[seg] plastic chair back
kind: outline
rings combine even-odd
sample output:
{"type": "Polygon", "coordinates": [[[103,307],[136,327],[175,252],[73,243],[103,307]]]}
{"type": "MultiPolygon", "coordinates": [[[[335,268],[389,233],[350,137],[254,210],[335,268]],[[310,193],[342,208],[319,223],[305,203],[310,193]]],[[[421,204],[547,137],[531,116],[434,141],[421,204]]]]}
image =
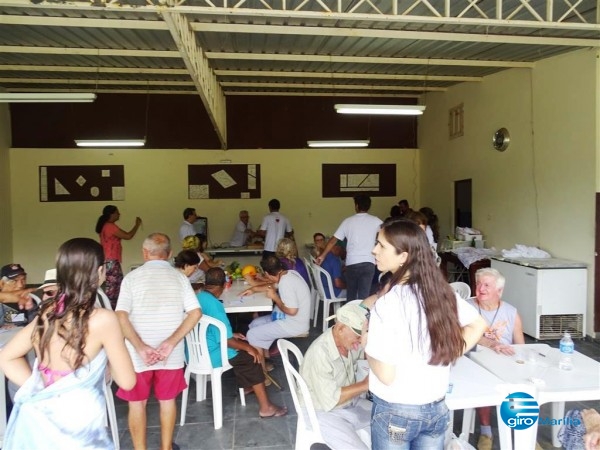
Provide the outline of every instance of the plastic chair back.
{"type": "MultiPolygon", "coordinates": [[[[186,416],[190,377],[192,373],[196,375],[196,401],[206,400],[206,383],[210,375],[213,407],[214,427],[218,429],[222,428],[223,416],[221,377],[222,373],[232,368],[229,362],[227,352],[227,337],[226,326],[220,321],[204,314],[198,323],[185,338],[186,345],[188,352],[188,362],[184,374],[188,387],[183,391],[181,411],[180,425],[184,425],[186,416]],[[210,325],[217,327],[220,335],[220,347],[222,367],[213,367],[210,357],[206,335],[210,325]]],[[[240,388],[239,392],[242,405],[245,405],[244,389],[240,388]]]]}
{"type": "Polygon", "coordinates": [[[315,443],[325,443],[323,439],[310,393],[307,385],[297,370],[290,362],[289,353],[293,353],[300,367],[303,360],[303,354],[296,345],[289,341],[284,339],[278,339],[277,345],[281,355],[288,384],[298,418],[297,422],[296,439],[295,446],[296,450],[305,449],[310,449],[311,445],[315,443]],[[302,403],[300,400],[301,395],[302,403]]]}
{"type": "Polygon", "coordinates": [[[453,283],[449,283],[453,290],[462,298],[466,300],[467,299],[471,296],[471,290],[470,286],[466,283],[462,282],[451,282],[453,283]]]}
{"type": "MultiPolygon", "coordinates": [[[[315,264],[312,266],[314,275],[315,282],[318,288],[318,292],[320,297],[323,302],[323,332],[328,328],[327,318],[329,314],[330,306],[332,304],[346,301],[346,297],[336,297],[334,292],[333,285],[330,274],[323,268],[315,264]],[[326,281],[326,286],[324,285],[322,275],[326,281]]],[[[316,326],[317,313],[318,309],[318,303],[316,303],[314,320],[312,326],[316,326]]]]}

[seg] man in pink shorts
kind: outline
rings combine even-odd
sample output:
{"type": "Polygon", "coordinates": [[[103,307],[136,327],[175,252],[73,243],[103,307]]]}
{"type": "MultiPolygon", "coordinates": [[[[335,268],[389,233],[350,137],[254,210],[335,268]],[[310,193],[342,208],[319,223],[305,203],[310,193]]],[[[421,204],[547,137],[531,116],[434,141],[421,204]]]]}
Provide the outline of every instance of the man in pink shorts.
{"type": "Polygon", "coordinates": [[[146,449],[146,405],[152,388],[160,406],[161,450],[170,450],[178,447],[172,442],[177,412],[176,407],[176,397],[187,387],[183,376],[184,354],[183,339],[198,322],[201,316],[198,302],[188,279],[180,272],[171,266],[168,261],[171,255],[170,239],[162,233],[153,233],[143,243],[144,264],[130,273],[123,279],[116,309],[137,376],[137,383],[131,391],[117,390],[117,396],[129,402],[128,422],[134,449],[146,449]]]}

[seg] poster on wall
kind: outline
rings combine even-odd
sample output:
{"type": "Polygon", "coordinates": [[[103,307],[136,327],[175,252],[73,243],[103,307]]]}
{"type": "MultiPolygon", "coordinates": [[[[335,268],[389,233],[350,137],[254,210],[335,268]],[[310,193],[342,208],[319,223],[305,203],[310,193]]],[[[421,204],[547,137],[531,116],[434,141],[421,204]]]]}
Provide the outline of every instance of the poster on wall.
{"type": "Polygon", "coordinates": [[[91,165],[89,166],[39,166],[40,202],[100,201],[121,201],[125,199],[124,173],[124,165],[95,166],[91,165]]]}
{"type": "Polygon", "coordinates": [[[363,193],[370,196],[396,196],[396,164],[322,164],[322,195],[324,198],[331,197],[352,197],[355,195],[363,193]]]}
{"type": "Polygon", "coordinates": [[[240,199],[261,198],[260,164],[208,164],[206,165],[188,165],[188,199],[240,199]]]}

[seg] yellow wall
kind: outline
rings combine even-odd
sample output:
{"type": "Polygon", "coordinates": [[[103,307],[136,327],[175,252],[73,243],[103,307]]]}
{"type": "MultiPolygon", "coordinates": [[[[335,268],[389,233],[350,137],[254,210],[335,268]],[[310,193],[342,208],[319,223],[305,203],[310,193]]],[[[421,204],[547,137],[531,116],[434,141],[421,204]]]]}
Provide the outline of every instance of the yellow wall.
{"type": "Polygon", "coordinates": [[[0,237],[0,266],[13,262],[12,252],[11,207],[10,172],[9,149],[11,140],[11,136],[10,132],[11,126],[8,104],[0,105],[0,237]]]}
{"type": "Polygon", "coordinates": [[[439,213],[443,236],[451,232],[453,221],[453,180],[473,179],[473,226],[483,232],[488,244],[500,249],[512,248],[516,243],[543,248],[554,256],[582,261],[588,264],[588,305],[587,324],[588,334],[593,334],[594,203],[596,179],[596,153],[599,146],[598,87],[597,50],[583,50],[538,62],[534,69],[512,69],[487,77],[480,83],[463,83],[444,93],[427,95],[427,110],[421,121],[419,131],[422,203],[430,205],[439,213]],[[448,109],[464,102],[465,132],[464,137],[448,140],[448,109]],[[493,150],[491,142],[494,131],[502,127],[508,128],[511,138],[510,148],[502,153],[493,150]]]}
{"type": "Polygon", "coordinates": [[[282,205],[281,212],[289,217],[296,232],[296,239],[300,246],[311,241],[313,232],[333,233],[341,220],[354,213],[352,198],[321,199],[321,163],[395,163],[397,167],[397,197],[374,197],[371,212],[382,218],[387,217],[391,206],[404,196],[414,203],[418,197],[418,164],[417,151],[408,149],[376,150],[233,150],[225,152],[218,150],[94,150],[10,149],[12,187],[14,259],[25,266],[32,282],[41,281],[45,270],[53,265],[56,250],[60,244],[71,237],[84,236],[95,238],[94,228],[105,202],[77,202],[39,203],[38,183],[38,165],[94,165],[121,164],[125,165],[126,201],[115,203],[121,211],[120,227],[127,230],[131,228],[137,215],[143,218],[143,227],[132,241],[123,243],[124,266],[126,270],[132,264],[141,261],[141,241],[151,232],[162,231],[176,238],[184,207],[194,207],[200,215],[209,216],[209,231],[211,242],[218,243],[229,240],[240,209],[249,209],[253,226],[258,227],[263,216],[268,213],[267,203],[272,198],[278,198],[282,205]],[[187,200],[187,164],[216,164],[225,157],[235,163],[261,163],[262,181],[262,198],[254,200],[187,200]]]}

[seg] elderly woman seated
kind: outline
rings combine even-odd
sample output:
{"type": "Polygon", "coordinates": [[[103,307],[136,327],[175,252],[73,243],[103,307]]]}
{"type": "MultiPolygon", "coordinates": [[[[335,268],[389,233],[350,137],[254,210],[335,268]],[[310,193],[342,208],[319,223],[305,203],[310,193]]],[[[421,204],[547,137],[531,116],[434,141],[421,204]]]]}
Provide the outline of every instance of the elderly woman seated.
{"type": "Polygon", "coordinates": [[[289,238],[282,238],[278,243],[276,249],[276,255],[287,270],[294,270],[299,273],[308,285],[310,285],[309,276],[304,263],[298,256],[298,250],[295,241],[289,238]]]}
{"type": "Polygon", "coordinates": [[[268,352],[275,339],[293,337],[309,332],[311,294],[307,285],[297,271],[287,270],[276,256],[271,255],[262,260],[260,264],[265,273],[265,278],[271,284],[254,286],[243,292],[242,295],[248,295],[255,292],[265,292],[266,296],[273,300],[274,306],[272,314],[255,318],[249,325],[249,330],[246,336],[248,343],[260,350],[268,357],[268,352]]]}
{"type": "Polygon", "coordinates": [[[193,272],[189,277],[192,283],[197,283],[204,282],[205,272],[214,267],[219,267],[224,263],[219,260],[214,260],[208,255],[204,253],[204,245],[205,241],[202,235],[191,235],[184,238],[182,242],[183,250],[192,250],[196,252],[200,260],[197,266],[198,270],[193,272]]]}

